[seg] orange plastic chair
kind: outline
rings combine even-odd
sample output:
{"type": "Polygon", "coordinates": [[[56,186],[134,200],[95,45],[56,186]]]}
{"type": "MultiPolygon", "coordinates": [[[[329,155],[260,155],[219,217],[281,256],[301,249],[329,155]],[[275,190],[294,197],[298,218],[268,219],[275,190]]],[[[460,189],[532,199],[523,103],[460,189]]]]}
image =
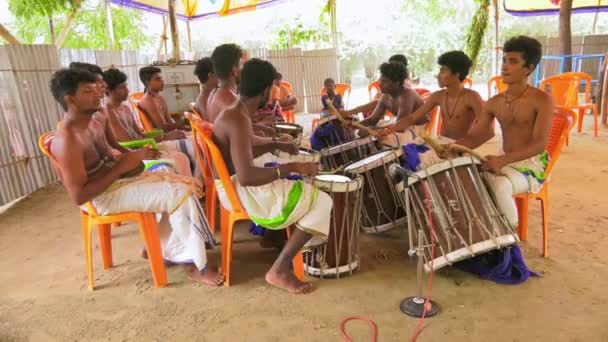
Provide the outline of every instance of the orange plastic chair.
{"type": "MultiPolygon", "coordinates": [[[[571,109],[578,113],[578,109],[576,105],[578,101],[578,94],[579,82],[576,78],[568,77],[564,77],[560,75],[556,75],[547,78],[541,81],[540,89],[551,94],[553,99],[554,105],[557,107],[563,107],[571,109]]],[[[569,145],[569,138],[566,138],[566,145],[569,145]]]]}
{"type": "MultiPolygon", "coordinates": [[[[140,235],[145,244],[149,262],[153,278],[155,288],[165,287],[167,283],[167,278],[162,255],[161,246],[155,213],[133,212],[128,212],[106,215],[99,215],[90,201],[85,204],[87,211],[80,210],[81,222],[85,248],[85,252],[89,290],[94,290],[93,264],[92,261],[92,247],[91,234],[94,226],[98,226],[101,253],[102,253],[103,266],[106,270],[113,266],[111,236],[111,225],[117,223],[131,221],[137,222],[140,230],[140,235]]],[[[51,161],[55,169],[59,170],[58,163],[54,156],[50,153],[50,146],[55,135],[54,130],[41,135],[38,141],[38,145],[40,149],[51,161]]]]}
{"type": "MultiPolygon", "coordinates": [[[[221,206],[221,227],[222,265],[222,269],[225,276],[224,286],[230,286],[232,251],[235,224],[239,221],[249,220],[249,216],[243,207],[230,176],[224,160],[218,148],[212,140],[212,131],[209,126],[205,127],[199,124],[198,128],[203,142],[202,146],[205,155],[209,156],[216,171],[219,177],[232,209],[229,211],[221,206]]],[[[301,251],[297,253],[292,262],[295,276],[303,281],[304,277],[303,256],[301,251]]],[[[287,231],[288,239],[291,233],[291,226],[287,231]]]]}
{"type": "Polygon", "coordinates": [[[499,75],[500,76],[495,76],[489,79],[488,82],[488,98],[492,97],[492,96],[503,92],[507,90],[507,84],[504,83],[503,78],[503,77],[499,75]]]}
{"type": "Polygon", "coordinates": [[[156,129],[152,122],[144,111],[143,112],[137,103],[143,98],[144,92],[137,92],[129,95],[129,101],[133,109],[138,115],[143,126],[144,131],[149,132],[147,131],[152,131],[156,129]]]}
{"type": "Polygon", "coordinates": [[[518,210],[518,217],[519,221],[518,230],[519,236],[522,241],[526,241],[528,237],[528,218],[529,200],[534,199],[541,200],[541,207],[543,235],[543,257],[548,257],[548,238],[549,204],[549,177],[552,170],[560,156],[567,137],[570,130],[574,125],[576,121],[576,113],[570,109],[562,107],[557,107],[554,112],[550,134],[546,148],[550,158],[546,171],[546,179],[538,193],[528,193],[518,194],[514,196],[518,210]]]}
{"type": "MultiPolygon", "coordinates": [[[[349,84],[337,83],[336,82],[335,89],[336,93],[340,94],[342,98],[345,108],[347,108],[351,92],[351,87],[349,84]],[[348,96],[346,95],[348,92],[348,96]]],[[[326,91],[324,87],[321,90],[321,96],[325,95],[326,91]]]]}
{"type": "Polygon", "coordinates": [[[197,115],[199,118],[203,118],[202,117],[196,106],[196,104],[195,102],[191,102],[190,101],[189,106],[193,114],[197,115]]]}
{"type": "MultiPolygon", "coordinates": [[[[436,128],[438,128],[441,122],[440,123],[441,118],[439,114],[439,107],[435,107],[430,113],[431,119],[427,126],[426,134],[430,136],[438,135],[440,131],[436,131],[436,128]]],[[[423,88],[415,88],[414,90],[424,99],[431,94],[430,90],[423,88]]]]}
{"type": "Polygon", "coordinates": [[[472,88],[473,84],[473,80],[470,78],[468,77],[462,82],[463,86],[463,87],[468,88],[472,88]]]}
{"type": "Polygon", "coordinates": [[[212,232],[215,236],[216,217],[217,192],[215,188],[214,179],[210,157],[205,154],[201,146],[202,142],[202,128],[212,130],[213,124],[198,117],[187,111],[185,115],[189,121],[192,128],[192,138],[199,168],[202,172],[205,185],[205,211],[212,232]]]}
{"type": "Polygon", "coordinates": [[[377,98],[378,96],[381,92],[379,82],[380,81],[376,80],[368,84],[368,90],[369,98],[370,102],[377,98]]]}
{"type": "Polygon", "coordinates": [[[587,110],[591,110],[594,118],[594,137],[598,137],[598,113],[597,104],[591,102],[591,90],[592,78],[589,74],[582,72],[567,72],[560,75],[564,77],[569,77],[577,80],[578,82],[577,90],[574,98],[569,101],[571,105],[578,113],[578,133],[582,132],[583,121],[585,114],[587,110]],[[578,90],[583,80],[585,83],[585,103],[579,103],[578,90]]]}
{"type": "MultiPolygon", "coordinates": [[[[284,118],[287,123],[295,123],[295,111],[293,110],[284,110],[283,112],[285,117],[284,118]]],[[[291,95],[292,93],[292,85],[288,82],[284,81],[280,81],[280,85],[286,88],[291,95]]]]}

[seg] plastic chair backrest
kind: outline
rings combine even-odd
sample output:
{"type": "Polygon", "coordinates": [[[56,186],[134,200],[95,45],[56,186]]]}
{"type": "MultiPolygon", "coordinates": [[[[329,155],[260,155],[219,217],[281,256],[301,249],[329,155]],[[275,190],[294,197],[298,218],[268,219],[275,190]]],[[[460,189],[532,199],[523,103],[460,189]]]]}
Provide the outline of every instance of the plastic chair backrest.
{"type": "Polygon", "coordinates": [[[553,98],[554,105],[564,107],[576,107],[578,104],[578,87],[581,82],[577,79],[570,77],[564,77],[560,75],[549,77],[543,80],[540,85],[540,89],[551,94],[553,98]]]}
{"type": "Polygon", "coordinates": [[[214,125],[189,112],[185,112],[185,117],[189,120],[195,142],[194,147],[195,152],[197,156],[197,160],[199,163],[199,167],[202,171],[203,177],[204,179],[209,181],[214,179],[213,175],[212,170],[211,160],[208,154],[206,154],[202,145],[204,144],[202,140],[202,131],[204,128],[212,130],[213,126],[214,125]]]}
{"type": "Polygon", "coordinates": [[[376,81],[371,82],[368,86],[368,90],[369,98],[370,102],[374,100],[381,92],[379,82],[377,79],[376,81]]]}
{"type": "MultiPolygon", "coordinates": [[[[562,73],[560,76],[573,78],[579,81],[579,86],[580,88],[580,85],[581,81],[585,81],[585,103],[589,104],[590,102],[591,104],[591,91],[592,79],[591,75],[588,74],[583,72],[565,72],[567,73],[562,73]]],[[[577,105],[578,103],[578,90],[579,88],[577,88],[577,105]]]]}
{"type": "Polygon", "coordinates": [[[430,90],[423,88],[414,88],[414,89],[422,98],[425,95],[430,94],[430,90]]]}
{"type": "Polygon", "coordinates": [[[552,119],[552,123],[546,149],[550,157],[549,163],[545,172],[548,176],[560,155],[570,130],[574,125],[576,118],[576,114],[570,109],[562,107],[556,107],[552,119]]]}
{"type": "Polygon", "coordinates": [[[202,118],[200,112],[199,112],[195,102],[191,102],[190,101],[189,106],[192,112],[200,118],[202,118]]]}
{"type": "MultiPolygon", "coordinates": [[[[348,101],[351,93],[351,86],[347,84],[337,83],[335,85],[335,90],[342,98],[343,103],[345,107],[348,105],[348,101]],[[348,93],[348,96],[346,96],[346,93],[348,93]]],[[[321,90],[321,96],[325,95],[326,93],[325,87],[324,86],[321,90]]]]}
{"type": "Polygon", "coordinates": [[[283,81],[282,82],[281,80],[280,85],[284,87],[288,90],[289,93],[293,95],[292,86],[289,82],[283,81]]]}
{"type": "Polygon", "coordinates": [[[472,88],[473,82],[474,81],[470,78],[468,77],[462,82],[463,86],[463,87],[470,88],[472,88]]]}
{"type": "MultiPolygon", "coordinates": [[[[55,169],[60,173],[61,171],[59,164],[56,158],[52,155],[51,150],[51,145],[53,140],[55,136],[55,131],[50,131],[43,134],[39,137],[38,144],[39,148],[43,153],[46,156],[50,159],[55,169]]],[[[99,215],[98,214],[95,208],[90,201],[85,203],[87,209],[87,213],[91,216],[95,217],[99,215]]]]}
{"type": "Polygon", "coordinates": [[[507,90],[507,84],[504,83],[503,78],[503,77],[499,75],[500,76],[495,76],[489,79],[488,82],[488,98],[499,93],[501,93],[507,90]],[[496,90],[496,93],[493,92],[493,90],[496,90]]]}
{"type": "Polygon", "coordinates": [[[211,160],[215,170],[220,179],[230,203],[232,211],[241,213],[247,215],[247,214],[242,205],[235,188],[223,158],[219,150],[213,141],[212,127],[208,125],[203,125],[199,122],[194,121],[199,131],[203,144],[203,150],[206,156],[211,156],[211,160]]]}

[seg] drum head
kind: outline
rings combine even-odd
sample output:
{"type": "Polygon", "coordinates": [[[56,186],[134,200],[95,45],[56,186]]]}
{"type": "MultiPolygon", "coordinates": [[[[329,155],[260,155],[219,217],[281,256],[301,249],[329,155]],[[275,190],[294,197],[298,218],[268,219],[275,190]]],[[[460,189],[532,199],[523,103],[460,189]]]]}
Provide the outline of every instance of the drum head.
{"type": "Polygon", "coordinates": [[[363,184],[363,178],[359,176],[352,178],[343,175],[333,174],[325,174],[323,175],[318,175],[313,179],[313,184],[322,190],[326,192],[332,193],[343,192],[341,193],[354,191],[362,188],[363,184]]]}
{"type": "Polygon", "coordinates": [[[403,154],[402,149],[394,149],[380,152],[353,163],[347,166],[344,170],[349,172],[358,174],[385,164],[389,162],[393,161],[403,154]]]}

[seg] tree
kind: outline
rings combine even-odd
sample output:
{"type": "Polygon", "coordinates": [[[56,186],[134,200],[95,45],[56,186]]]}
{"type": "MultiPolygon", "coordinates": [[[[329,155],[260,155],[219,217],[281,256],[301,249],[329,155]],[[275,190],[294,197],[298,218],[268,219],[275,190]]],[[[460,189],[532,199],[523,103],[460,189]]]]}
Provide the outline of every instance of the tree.
{"type": "Polygon", "coordinates": [[[71,10],[78,6],[80,1],[76,0],[47,0],[43,1],[31,0],[9,0],[9,9],[17,18],[40,17],[44,18],[48,23],[49,36],[51,37],[51,41],[55,41],[55,25],[53,16],[71,10]]]}
{"type": "Polygon", "coordinates": [[[476,0],[479,6],[473,18],[467,34],[465,50],[472,62],[472,69],[474,70],[478,64],[478,59],[486,33],[489,21],[489,16],[490,0],[476,0]]]}
{"type": "MultiPolygon", "coordinates": [[[[71,48],[108,49],[108,40],[106,26],[106,16],[103,2],[97,2],[93,6],[90,1],[84,1],[81,8],[77,13],[71,30],[60,47],[71,48]]],[[[150,40],[144,33],[142,29],[145,25],[142,14],[139,10],[119,7],[112,8],[113,24],[115,39],[115,48],[125,50],[137,50],[148,44],[150,40]]],[[[24,43],[43,43],[52,44],[50,32],[45,23],[47,19],[45,14],[35,14],[22,11],[21,5],[14,4],[29,1],[37,3],[47,1],[25,0],[9,0],[9,8],[16,18],[14,34],[24,43]]],[[[74,6],[79,0],[64,0],[70,4],[62,7],[55,6],[53,14],[55,26],[58,30],[63,29],[74,6]]],[[[51,2],[63,2],[60,0],[52,0],[51,2]]]]}

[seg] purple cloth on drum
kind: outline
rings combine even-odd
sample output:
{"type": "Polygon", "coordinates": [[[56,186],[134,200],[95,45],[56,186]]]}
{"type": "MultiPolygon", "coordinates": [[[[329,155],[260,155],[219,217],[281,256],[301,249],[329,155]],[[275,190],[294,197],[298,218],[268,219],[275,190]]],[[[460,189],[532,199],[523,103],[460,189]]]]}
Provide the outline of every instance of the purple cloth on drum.
{"type": "Polygon", "coordinates": [[[345,132],[341,125],[335,123],[330,121],[322,125],[316,127],[316,128],[310,137],[311,148],[314,150],[319,151],[325,148],[339,145],[348,142],[349,140],[346,136],[345,132]]]}
{"type": "Polygon", "coordinates": [[[455,264],[456,268],[478,275],[480,278],[493,281],[499,284],[516,285],[524,282],[530,277],[538,277],[539,275],[534,272],[529,270],[524,261],[520,248],[516,245],[479,255],[471,259],[465,260],[455,264]]]}
{"type": "MultiPolygon", "coordinates": [[[[264,236],[266,230],[264,227],[254,224],[256,223],[251,222],[250,225],[249,232],[253,235],[264,236]]],[[[301,180],[302,178],[301,176],[297,175],[287,175],[283,177],[282,178],[282,179],[295,180],[301,180]]],[[[265,163],[264,167],[277,167],[279,164],[275,162],[267,162],[269,163],[265,163]]]]}
{"type": "Polygon", "coordinates": [[[421,161],[419,155],[429,150],[429,148],[425,145],[420,145],[413,143],[411,143],[406,145],[402,145],[404,156],[402,163],[402,167],[403,167],[411,171],[415,172],[419,170],[418,166],[420,165],[421,161]]]}

